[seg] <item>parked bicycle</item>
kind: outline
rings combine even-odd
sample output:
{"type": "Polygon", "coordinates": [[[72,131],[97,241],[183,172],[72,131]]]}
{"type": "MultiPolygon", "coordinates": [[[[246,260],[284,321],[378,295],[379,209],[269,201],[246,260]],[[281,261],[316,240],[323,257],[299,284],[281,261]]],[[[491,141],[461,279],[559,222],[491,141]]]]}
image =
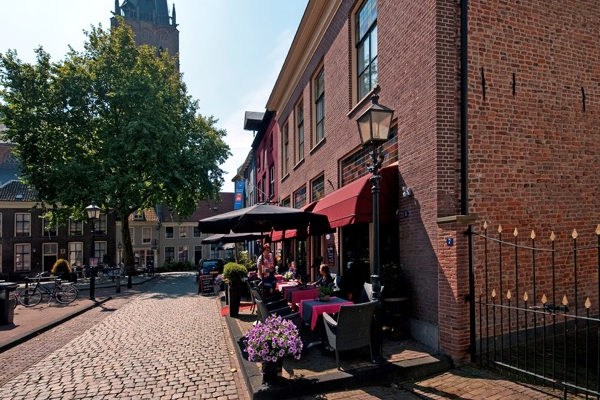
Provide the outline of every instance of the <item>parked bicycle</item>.
{"type": "Polygon", "coordinates": [[[41,283],[41,274],[37,274],[34,278],[27,278],[31,283],[24,288],[16,293],[15,297],[22,306],[31,307],[38,305],[45,295],[49,296],[48,304],[54,299],[61,304],[68,304],[73,302],[78,296],[78,290],[71,282],[62,282],[62,280],[57,278],[54,281],[54,285],[51,290],[48,286],[41,283]]]}

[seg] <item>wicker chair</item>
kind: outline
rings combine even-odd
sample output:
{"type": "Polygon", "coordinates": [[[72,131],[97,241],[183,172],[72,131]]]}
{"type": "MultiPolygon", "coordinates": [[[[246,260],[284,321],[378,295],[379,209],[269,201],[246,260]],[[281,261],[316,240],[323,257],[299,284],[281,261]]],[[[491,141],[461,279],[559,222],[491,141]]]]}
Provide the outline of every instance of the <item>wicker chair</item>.
{"type": "Polygon", "coordinates": [[[371,326],[375,310],[377,306],[376,301],[352,305],[342,305],[339,312],[337,322],[329,314],[325,313],[323,315],[325,330],[329,346],[335,350],[337,368],[340,369],[339,364],[339,351],[351,350],[369,346],[372,361],[373,355],[371,344],[371,326]]]}

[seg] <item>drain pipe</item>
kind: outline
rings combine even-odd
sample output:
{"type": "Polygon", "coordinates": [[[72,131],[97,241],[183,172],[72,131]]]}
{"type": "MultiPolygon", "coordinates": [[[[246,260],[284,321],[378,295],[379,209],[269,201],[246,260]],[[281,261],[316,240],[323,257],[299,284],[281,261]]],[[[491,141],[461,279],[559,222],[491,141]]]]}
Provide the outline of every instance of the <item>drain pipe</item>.
{"type": "MultiPolygon", "coordinates": [[[[460,66],[461,64],[461,100],[460,111],[461,117],[460,121],[461,141],[461,215],[466,216],[469,214],[468,165],[468,0],[461,0],[461,19],[460,23],[461,45],[460,66]]],[[[470,329],[469,334],[471,361],[475,361],[476,354],[475,309],[475,288],[474,275],[472,225],[469,224],[466,234],[468,238],[469,289],[469,315],[470,329]]]]}

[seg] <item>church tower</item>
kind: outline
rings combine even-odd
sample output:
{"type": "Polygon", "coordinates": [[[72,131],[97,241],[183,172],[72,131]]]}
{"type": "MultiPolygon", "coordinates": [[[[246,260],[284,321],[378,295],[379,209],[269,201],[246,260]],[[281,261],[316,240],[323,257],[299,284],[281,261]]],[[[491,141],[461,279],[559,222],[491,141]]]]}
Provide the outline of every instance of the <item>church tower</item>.
{"type": "MultiPolygon", "coordinates": [[[[169,54],[174,55],[179,52],[179,32],[177,28],[175,5],[173,4],[171,16],[169,14],[167,0],[124,0],[119,7],[119,0],[115,0],[115,10],[112,14],[124,17],[125,22],[131,27],[135,36],[135,42],[139,45],[146,44],[155,47],[160,50],[168,51],[169,54]]],[[[111,17],[111,26],[117,26],[117,18],[111,17]]]]}

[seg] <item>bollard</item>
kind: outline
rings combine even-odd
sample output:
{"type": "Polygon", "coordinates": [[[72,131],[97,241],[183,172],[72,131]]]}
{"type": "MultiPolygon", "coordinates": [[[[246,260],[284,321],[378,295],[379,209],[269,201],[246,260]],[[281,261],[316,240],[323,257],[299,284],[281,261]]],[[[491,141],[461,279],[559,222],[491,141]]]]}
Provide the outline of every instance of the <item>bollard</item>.
{"type": "Polygon", "coordinates": [[[128,276],[128,280],[127,287],[128,289],[132,288],[132,277],[130,273],[128,276]]]}
{"type": "MultiPolygon", "coordinates": [[[[121,293],[121,276],[119,275],[116,280],[116,293],[121,293]]],[[[114,275],[113,278],[114,280],[114,275]]]]}

